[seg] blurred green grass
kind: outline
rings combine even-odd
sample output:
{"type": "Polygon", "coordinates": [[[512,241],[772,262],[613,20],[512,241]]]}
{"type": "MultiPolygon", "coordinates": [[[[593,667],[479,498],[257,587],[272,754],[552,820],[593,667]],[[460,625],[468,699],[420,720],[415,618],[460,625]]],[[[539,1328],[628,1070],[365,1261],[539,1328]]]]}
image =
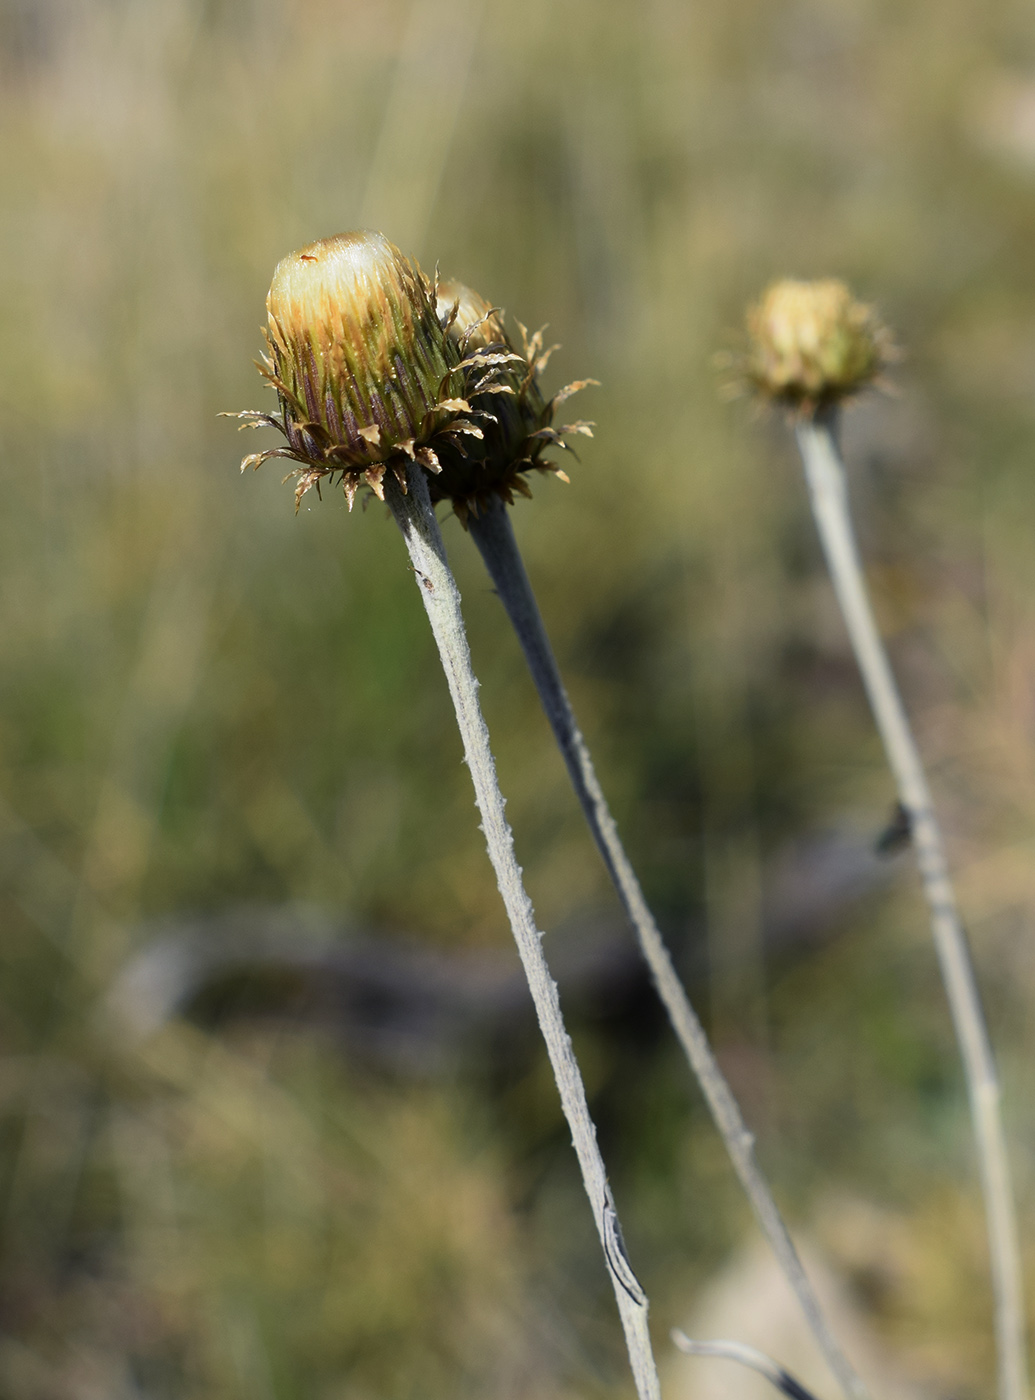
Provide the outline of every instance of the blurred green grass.
{"type": "MultiPolygon", "coordinates": [[[[0,0],[0,471],[0,849],[4,938],[0,944],[0,1390],[12,1397],[515,1397],[626,1393],[618,1339],[548,1075],[534,1067],[495,1104],[473,1079],[416,1088],[360,1072],[320,1035],[261,1025],[219,1037],[175,1024],[134,1048],[104,1019],[102,995],[153,919],[250,903],[307,902],[450,949],[507,945],[442,682],[401,545],[379,507],[348,516],[339,495],[294,515],[274,469],[239,479],[240,440],[217,411],[264,403],[253,357],[273,263],[299,243],[366,222],[564,343],[550,375],[601,379],[578,409],[600,425],[568,487],[545,481],[514,519],[576,706],[653,903],[675,938],[757,950],[760,873],[783,841],[815,827],[884,822],[892,795],[824,577],[786,433],[717,395],[712,353],[735,344],[744,305],[774,274],[841,275],[878,304],[907,349],[896,397],[864,402],[845,425],[864,546],[951,839],[1004,1074],[1029,1259],[1032,1263],[1032,742],[1035,725],[1035,413],[1035,38],[1018,3],[644,3],[316,0],[0,0]]],[[[989,1310],[963,1092],[917,894],[909,881],[852,914],[832,944],[715,981],[706,1002],[783,1197],[803,1222],[837,1189],[902,1214],[913,1252],[875,1317],[916,1373],[955,1393],[991,1394],[989,1310]]],[[[748,1225],[709,1128],[672,1050],[653,1041],[631,1060],[590,1027],[580,1034],[633,1258],[654,1301],[658,1337],[748,1225]]],[[[611,900],[475,551],[453,520],[446,525],[520,856],[544,927],[611,900]]]]}

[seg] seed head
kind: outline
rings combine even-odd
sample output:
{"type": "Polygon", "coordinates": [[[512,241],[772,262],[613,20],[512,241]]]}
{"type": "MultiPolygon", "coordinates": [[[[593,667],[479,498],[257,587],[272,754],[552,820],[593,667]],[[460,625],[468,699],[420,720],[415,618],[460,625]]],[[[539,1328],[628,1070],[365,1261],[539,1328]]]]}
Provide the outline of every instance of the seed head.
{"type": "Polygon", "coordinates": [[[568,481],[560,467],[543,455],[548,448],[570,449],[565,434],[592,436],[592,424],[581,420],[554,429],[554,410],[575,392],[597,381],[585,379],[568,385],[547,402],[538,380],[556,346],[544,348],[542,330],[530,336],[519,322],[523,353],[517,353],[504,328],[502,313],[464,284],[450,280],[437,287],[437,309],[445,335],[463,358],[486,357],[494,372],[468,387],[468,394],[484,431],[481,440],[464,439],[440,452],[442,473],[429,483],[433,500],[449,498],[463,523],[469,512],[477,513],[495,493],[512,505],[515,491],[527,496],[532,494],[526,478],[529,472],[552,473],[568,481]]]}
{"type": "Polygon", "coordinates": [[[807,415],[826,405],[841,401],[875,382],[896,353],[888,330],[880,321],[873,308],[854,300],[847,286],[839,280],[798,281],[789,279],[774,282],[746,317],[752,344],[743,364],[745,378],[761,394],[807,415]]]}
{"type": "Polygon", "coordinates": [[[289,474],[296,479],[296,505],[310,488],[338,473],[350,506],[364,481],[383,500],[383,478],[390,469],[405,490],[406,463],[415,461],[433,474],[441,472],[437,450],[483,434],[464,392],[472,376],[494,368],[464,354],[443,330],[436,313],[434,287],[419,268],[380,233],[354,232],[316,241],[280,260],[267,297],[267,352],[258,368],[278,396],[278,415],[251,411],[235,414],[245,427],[273,426],[283,433],[287,445],[246,456],[241,467],[257,467],[269,457],[285,457],[300,464],[289,474]]]}

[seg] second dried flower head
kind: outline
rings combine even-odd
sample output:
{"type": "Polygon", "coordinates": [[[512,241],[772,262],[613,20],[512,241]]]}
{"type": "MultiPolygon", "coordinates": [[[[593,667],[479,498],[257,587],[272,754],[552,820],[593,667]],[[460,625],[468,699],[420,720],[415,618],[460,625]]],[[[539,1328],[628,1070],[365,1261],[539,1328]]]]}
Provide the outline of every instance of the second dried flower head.
{"type": "Polygon", "coordinates": [[[551,448],[570,450],[566,435],[592,436],[592,424],[582,419],[554,428],[554,411],[571,396],[596,380],[571,382],[546,401],[538,381],[556,346],[544,347],[542,330],[529,335],[519,321],[523,352],[517,355],[503,325],[502,314],[476,292],[458,281],[447,281],[437,289],[437,305],[442,328],[462,353],[510,351],[510,358],[499,370],[495,399],[475,394],[471,404],[482,413],[483,438],[476,442],[466,441],[443,455],[443,474],[430,483],[432,499],[450,498],[462,523],[471,511],[478,513],[495,494],[512,505],[515,492],[531,497],[527,476],[531,471],[554,474],[567,481],[565,472],[544,454],[551,448]]]}

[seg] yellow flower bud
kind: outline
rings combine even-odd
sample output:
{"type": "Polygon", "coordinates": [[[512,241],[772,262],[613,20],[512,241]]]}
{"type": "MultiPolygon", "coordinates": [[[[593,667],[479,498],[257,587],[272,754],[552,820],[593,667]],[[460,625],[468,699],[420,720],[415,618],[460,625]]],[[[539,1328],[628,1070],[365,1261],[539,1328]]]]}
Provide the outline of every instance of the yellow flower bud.
{"type": "Polygon", "coordinates": [[[843,400],[874,382],[895,355],[890,335],[872,308],[854,300],[847,286],[839,280],[798,281],[787,279],[773,283],[746,317],[752,345],[744,362],[745,378],[764,396],[806,412],[843,400]]]}

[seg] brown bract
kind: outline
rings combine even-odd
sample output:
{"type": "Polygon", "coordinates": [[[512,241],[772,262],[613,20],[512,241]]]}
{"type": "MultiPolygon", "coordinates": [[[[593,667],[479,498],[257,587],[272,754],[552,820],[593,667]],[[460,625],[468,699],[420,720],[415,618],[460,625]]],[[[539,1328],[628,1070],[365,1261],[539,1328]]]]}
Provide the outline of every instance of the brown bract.
{"type": "Polygon", "coordinates": [[[476,353],[509,355],[490,384],[473,386],[469,399],[483,429],[483,437],[449,446],[439,453],[442,472],[429,482],[432,500],[449,499],[463,524],[470,512],[477,514],[496,494],[512,505],[515,492],[531,497],[526,475],[533,471],[555,474],[567,482],[565,471],[543,454],[552,447],[571,451],[564,435],[592,435],[592,424],[581,419],[557,428],[553,426],[554,411],[575,392],[598,381],[587,379],[568,384],[549,400],[544,399],[538,380],[556,346],[544,348],[542,330],[530,336],[519,322],[523,350],[518,355],[505,330],[501,312],[464,284],[452,280],[437,287],[437,308],[444,331],[461,356],[476,353]]]}
{"type": "Polygon", "coordinates": [[[890,334],[872,307],[856,301],[847,286],[838,279],[803,281],[784,279],[771,284],[761,299],[746,315],[751,347],[741,362],[742,379],[760,394],[803,414],[812,414],[824,406],[840,402],[879,380],[883,370],[898,356],[890,334]]]}
{"type": "Polygon", "coordinates": [[[482,439],[484,411],[469,402],[469,392],[487,393],[501,367],[517,356],[483,349],[463,350],[444,332],[436,313],[435,287],[417,266],[380,233],[354,232],[316,241],[280,260],[267,297],[267,353],[257,367],[279,396],[277,415],[250,410],[229,415],[243,420],[242,427],[275,427],[285,436],[286,445],[245,456],[241,470],[277,456],[300,464],[288,475],[296,481],[296,507],[308,490],[338,476],[351,508],[357,491],[364,482],[383,500],[384,473],[391,471],[405,491],[407,463],[416,462],[434,476],[441,473],[440,452],[462,455],[462,442],[482,439]]]}

